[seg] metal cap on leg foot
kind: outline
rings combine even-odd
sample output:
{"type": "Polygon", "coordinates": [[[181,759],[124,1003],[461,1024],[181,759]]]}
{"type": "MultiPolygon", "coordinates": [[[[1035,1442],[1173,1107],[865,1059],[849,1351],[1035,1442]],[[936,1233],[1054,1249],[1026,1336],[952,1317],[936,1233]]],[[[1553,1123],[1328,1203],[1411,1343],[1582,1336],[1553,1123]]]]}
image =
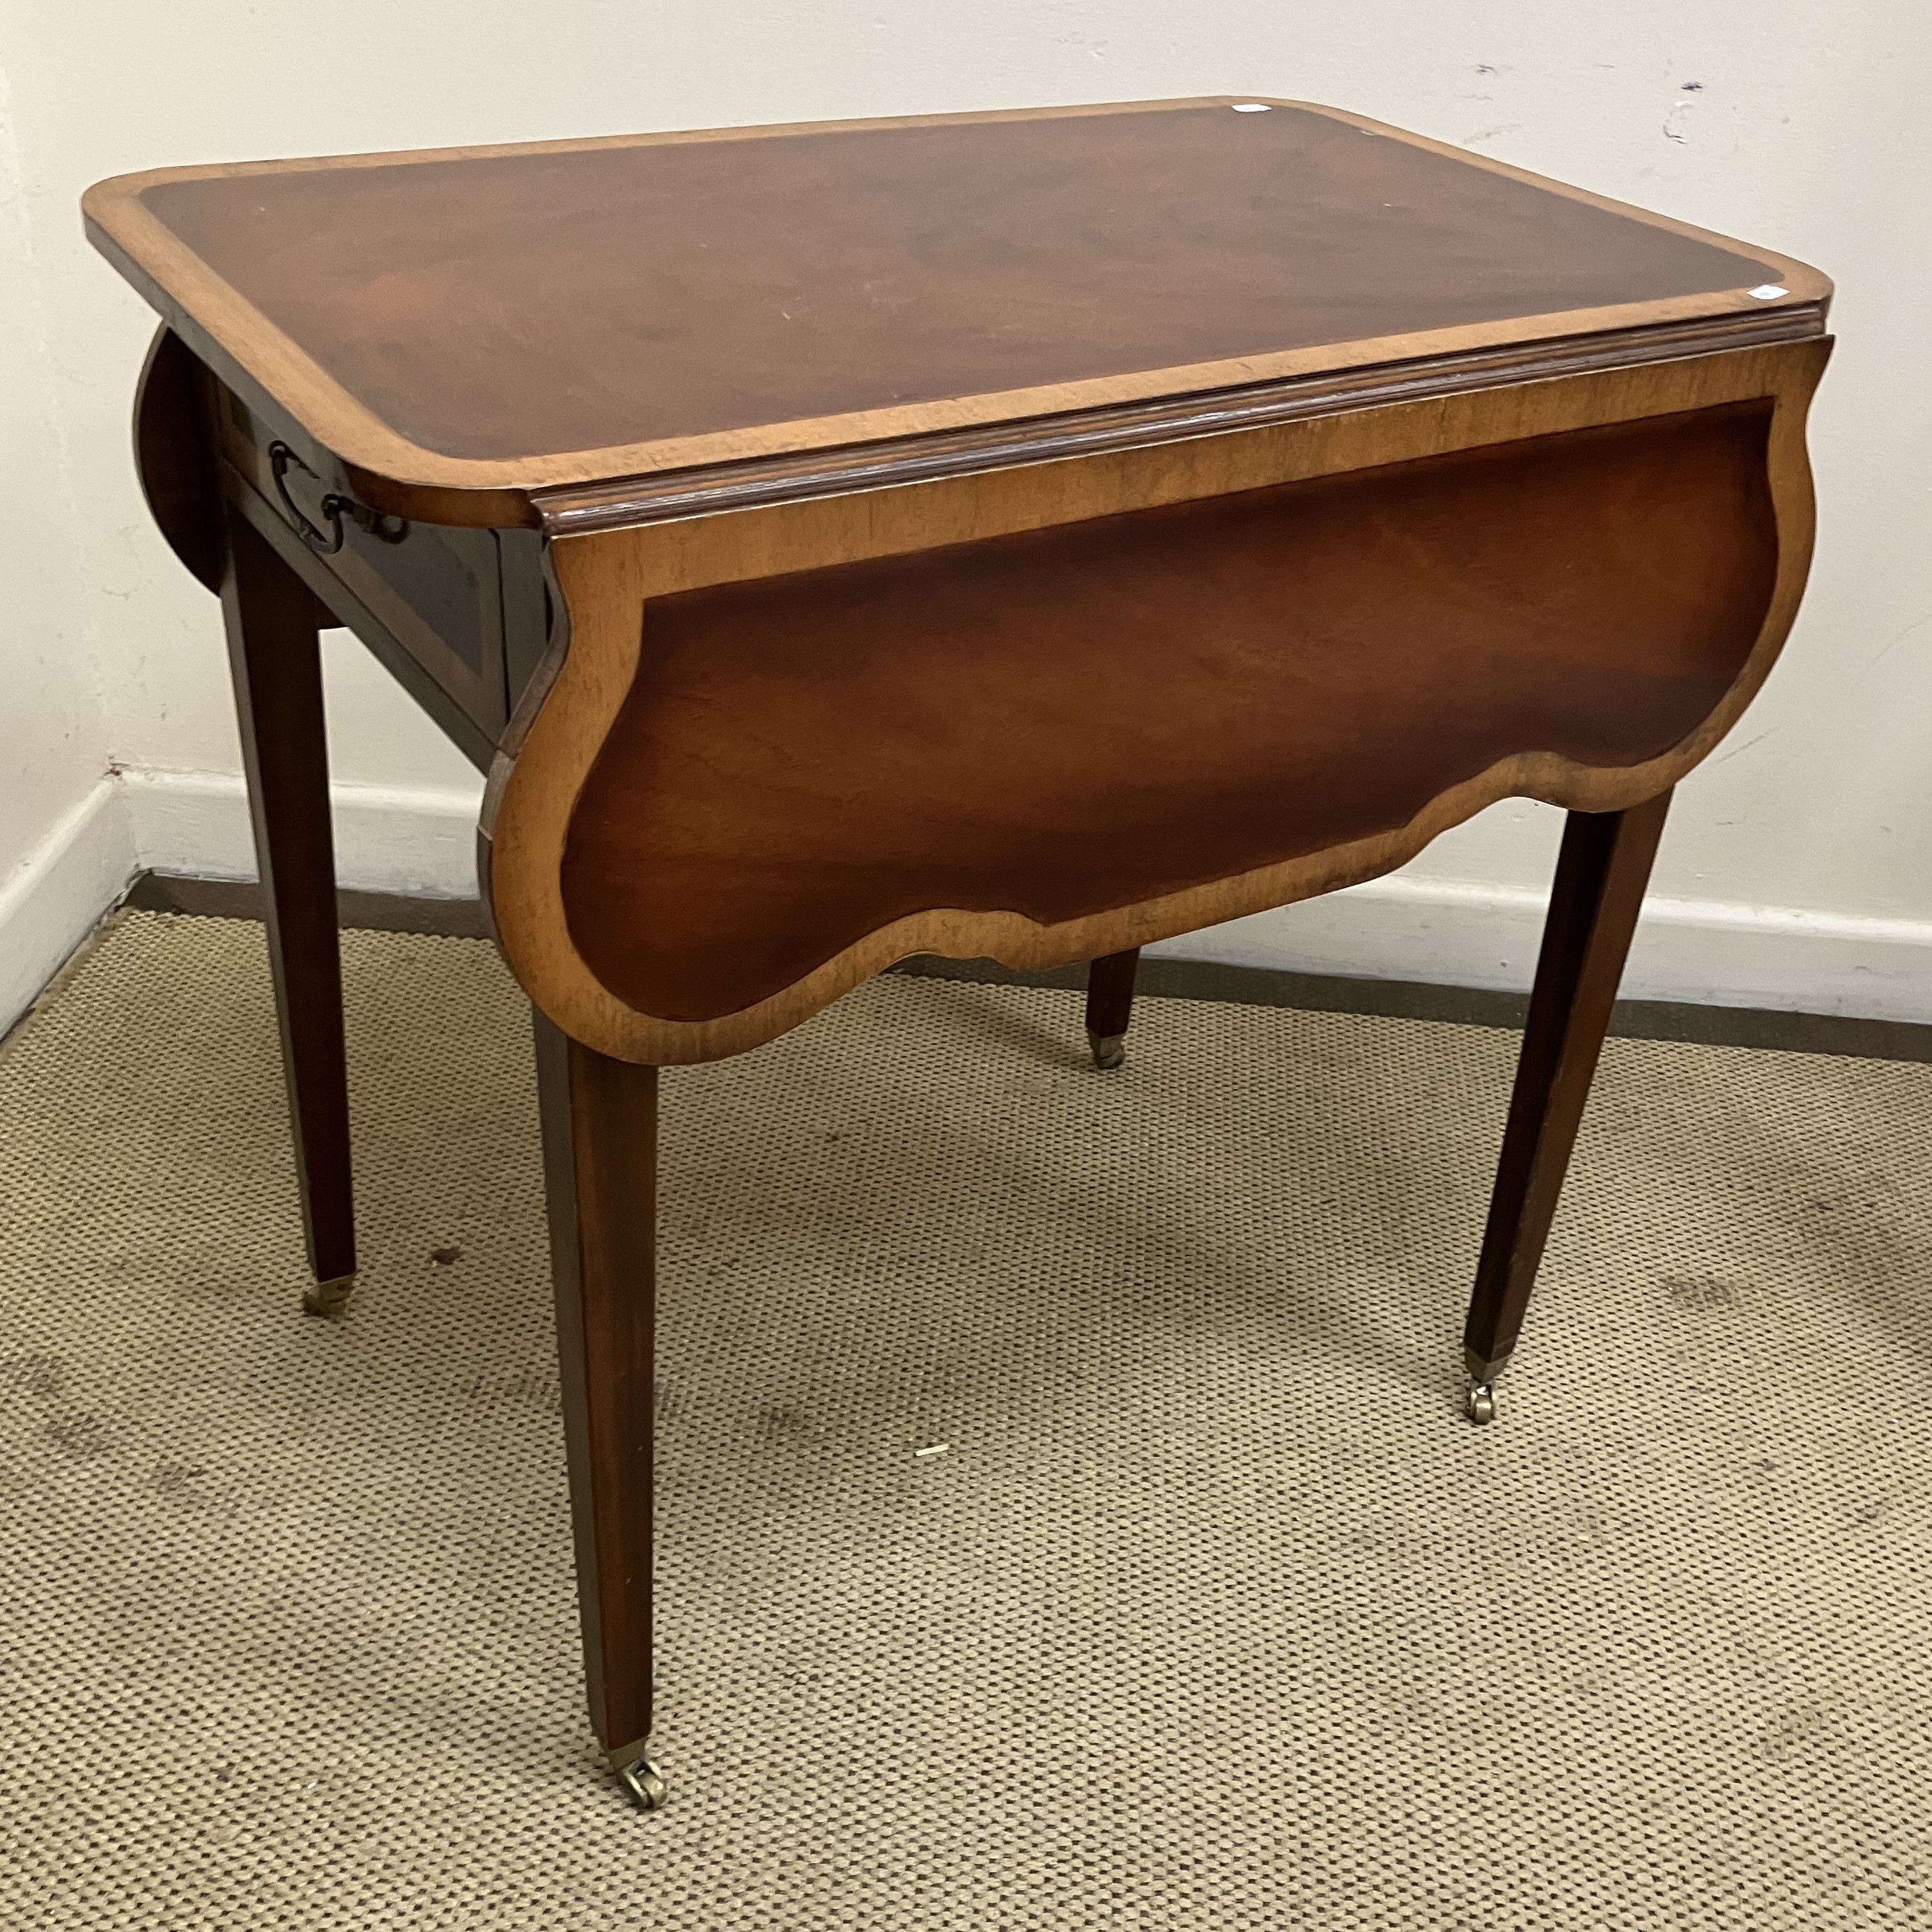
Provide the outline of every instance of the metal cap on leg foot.
{"type": "Polygon", "coordinates": [[[1470,1348],[1464,1348],[1464,1363],[1470,1378],[1466,1405],[1466,1414],[1472,1423],[1484,1426],[1494,1420],[1496,1413],[1495,1384],[1508,1362],[1508,1356],[1485,1360],[1470,1348]]]}
{"type": "Polygon", "coordinates": [[[356,1285],[358,1276],[352,1273],[326,1281],[318,1282],[303,1294],[302,1304],[304,1312],[326,1319],[340,1321],[345,1312],[349,1298],[356,1285]]]}
{"type": "Polygon", "coordinates": [[[1124,1065],[1125,1057],[1125,1035],[1103,1035],[1089,1029],[1088,1035],[1094,1065],[1099,1070],[1112,1070],[1124,1065]]]}
{"type": "Polygon", "coordinates": [[[646,1745],[638,1744],[608,1755],[612,1766],[637,1808],[650,1812],[663,1808],[668,1792],[661,1771],[646,1754],[646,1745]]]}

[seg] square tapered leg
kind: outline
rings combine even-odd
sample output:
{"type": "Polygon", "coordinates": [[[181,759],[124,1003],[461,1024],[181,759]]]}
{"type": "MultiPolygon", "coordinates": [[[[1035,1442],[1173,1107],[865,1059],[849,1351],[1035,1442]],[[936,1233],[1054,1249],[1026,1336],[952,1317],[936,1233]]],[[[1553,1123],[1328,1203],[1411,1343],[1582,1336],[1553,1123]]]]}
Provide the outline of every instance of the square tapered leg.
{"type": "Polygon", "coordinates": [[[639,1804],[652,1810],[664,1800],[663,1782],[646,1754],[653,1708],[652,1644],[655,1216],[657,1069],[613,1060],[569,1040],[539,1014],[535,1022],[560,1377],[590,1715],[601,1744],[639,1804]]]}
{"type": "Polygon", "coordinates": [[[308,1253],[315,1283],[304,1301],[311,1313],[339,1313],[356,1270],[341,983],[316,602],[308,588],[239,514],[226,514],[227,552],[221,594],[265,914],[308,1253]]]}
{"type": "Polygon", "coordinates": [[[1109,1071],[1124,1064],[1126,1036],[1131,1019],[1139,953],[1138,948],[1097,958],[1089,964],[1085,1010],[1086,1031],[1096,1068],[1109,1071]]]}
{"type": "Polygon", "coordinates": [[[1487,1422],[1494,1414],[1493,1387],[1520,1334],[1588,1094],[1670,800],[1668,791],[1628,811],[1606,814],[1570,813],[1567,820],[1464,1341],[1472,1419],[1487,1422]]]}

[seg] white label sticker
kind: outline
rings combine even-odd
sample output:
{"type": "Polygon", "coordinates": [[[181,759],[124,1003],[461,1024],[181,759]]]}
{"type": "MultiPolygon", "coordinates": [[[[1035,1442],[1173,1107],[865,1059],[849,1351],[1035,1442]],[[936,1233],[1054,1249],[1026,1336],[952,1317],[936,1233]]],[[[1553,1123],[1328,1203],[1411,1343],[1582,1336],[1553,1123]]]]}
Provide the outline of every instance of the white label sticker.
{"type": "Polygon", "coordinates": [[[1234,104],[1232,111],[1244,113],[1251,113],[1270,111],[1270,104],[1252,103],[1234,104]]]}
{"type": "Polygon", "coordinates": [[[1772,301],[1788,296],[1789,290],[1780,285],[1767,284],[1752,288],[1747,292],[1750,297],[1763,301],[1772,301]]]}

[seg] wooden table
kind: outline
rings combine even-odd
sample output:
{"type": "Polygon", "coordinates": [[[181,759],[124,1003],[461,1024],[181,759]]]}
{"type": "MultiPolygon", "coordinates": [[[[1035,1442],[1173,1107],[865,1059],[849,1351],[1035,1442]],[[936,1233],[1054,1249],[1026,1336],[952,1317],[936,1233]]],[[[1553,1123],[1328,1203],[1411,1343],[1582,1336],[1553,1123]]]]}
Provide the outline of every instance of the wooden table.
{"type": "Polygon", "coordinates": [[[91,237],[163,316],[136,405],[139,465],[154,512],[183,561],[223,598],[267,911],[316,1311],[336,1311],[356,1269],[318,626],[346,624],[488,777],[478,842],[483,898],[536,1015],[555,1287],[590,1714],[610,1761],[646,1805],[664,1795],[650,1760],[653,1195],[657,1066],[715,1060],[766,1042],[908,955],[987,956],[1021,968],[1088,959],[1095,1059],[1118,1061],[1141,945],[1376,876],[1494,800],[1524,794],[1570,811],[1466,1339],[1472,1416],[1484,1420],[1522,1319],[1672,787],[1736,722],[1779,651],[1802,590],[1813,532],[1804,417],[1827,355],[1826,279],[1804,266],[1336,110],[1280,101],[1203,100],[165,170],[100,184],[86,199],[91,237]]]}

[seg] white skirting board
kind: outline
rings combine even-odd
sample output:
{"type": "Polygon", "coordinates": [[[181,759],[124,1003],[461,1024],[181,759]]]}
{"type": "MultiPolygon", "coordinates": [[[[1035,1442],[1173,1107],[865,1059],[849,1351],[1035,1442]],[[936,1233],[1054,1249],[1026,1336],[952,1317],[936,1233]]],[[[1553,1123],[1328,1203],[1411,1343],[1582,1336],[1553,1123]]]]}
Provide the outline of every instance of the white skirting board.
{"type": "MultiPolygon", "coordinates": [[[[245,796],[238,776],[202,771],[122,770],[107,776],[0,887],[0,1030],[11,1024],[140,870],[202,878],[252,879],[255,869],[245,796]]],[[[1648,902],[1622,990],[1627,997],[1932,1024],[1932,922],[1655,897],[1648,902]]],[[[1526,988],[1532,974],[1544,905],[1540,895],[1474,883],[1396,875],[1322,898],[1160,944],[1159,954],[1292,970],[1511,990],[1526,988]]],[[[412,789],[340,782],[334,790],[338,881],[346,888],[415,896],[466,898],[476,893],[475,830],[481,788],[412,789]]]]}
{"type": "MultiPolygon", "coordinates": [[[[338,782],[332,788],[338,884],[347,889],[427,898],[475,898],[478,891],[476,843],[482,786],[480,778],[474,789],[409,788],[338,782]]],[[[128,770],[121,773],[141,866],[161,874],[251,880],[257,872],[245,791],[239,776],[202,771],[128,770]]]]}
{"type": "MultiPolygon", "coordinates": [[[[245,791],[238,776],[208,772],[120,769],[105,775],[0,885],[0,1034],[12,1026],[140,872],[236,880],[254,878],[256,869],[245,791]]],[[[333,788],[338,881],[345,887],[418,897],[473,898],[477,892],[475,844],[481,782],[474,790],[421,790],[344,783],[333,788]]]]}
{"type": "Polygon", "coordinates": [[[111,775],[105,775],[66,812],[0,884],[0,1036],[10,1028],[137,874],[139,862],[123,790],[111,775]]]}
{"type": "MultiPolygon", "coordinates": [[[[1932,922],[1885,919],[1652,896],[1647,898],[1620,991],[1626,998],[1932,1024],[1932,922]]],[[[1340,892],[1155,945],[1151,953],[1300,971],[1512,991],[1527,990],[1532,978],[1546,902],[1544,895],[1488,885],[1394,874],[1340,892]]]]}

